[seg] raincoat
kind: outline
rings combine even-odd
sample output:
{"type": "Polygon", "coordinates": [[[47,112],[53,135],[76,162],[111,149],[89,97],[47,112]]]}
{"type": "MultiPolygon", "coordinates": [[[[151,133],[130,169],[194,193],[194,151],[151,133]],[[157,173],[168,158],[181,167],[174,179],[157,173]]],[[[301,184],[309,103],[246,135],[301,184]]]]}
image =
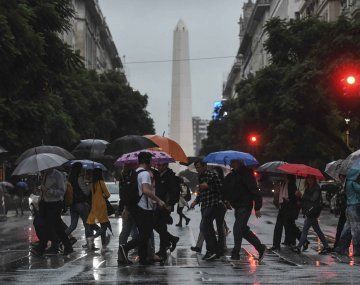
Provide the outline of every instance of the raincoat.
{"type": "Polygon", "coordinates": [[[348,170],[346,177],[346,181],[345,188],[347,199],[347,205],[353,205],[360,204],[360,184],[359,179],[360,173],[360,169],[352,168],[348,170]]]}
{"type": "Polygon", "coordinates": [[[91,210],[89,215],[87,221],[88,224],[103,223],[109,222],[107,211],[107,208],[105,200],[106,197],[106,199],[110,197],[110,194],[103,180],[101,180],[92,185],[91,189],[92,195],[92,201],[91,210]]]}

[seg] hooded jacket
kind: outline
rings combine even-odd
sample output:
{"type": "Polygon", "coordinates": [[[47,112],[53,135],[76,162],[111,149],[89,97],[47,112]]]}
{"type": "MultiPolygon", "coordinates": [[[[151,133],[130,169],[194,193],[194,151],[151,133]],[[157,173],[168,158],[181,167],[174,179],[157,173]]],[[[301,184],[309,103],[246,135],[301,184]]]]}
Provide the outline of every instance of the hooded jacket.
{"type": "Polygon", "coordinates": [[[173,207],[179,201],[181,188],[180,187],[180,180],[170,168],[167,168],[163,173],[155,172],[154,171],[155,181],[156,196],[157,196],[162,200],[169,206],[173,207]]]}
{"type": "Polygon", "coordinates": [[[352,168],[347,171],[345,188],[347,199],[347,205],[353,205],[360,204],[360,183],[359,179],[360,173],[360,169],[352,168]]]}

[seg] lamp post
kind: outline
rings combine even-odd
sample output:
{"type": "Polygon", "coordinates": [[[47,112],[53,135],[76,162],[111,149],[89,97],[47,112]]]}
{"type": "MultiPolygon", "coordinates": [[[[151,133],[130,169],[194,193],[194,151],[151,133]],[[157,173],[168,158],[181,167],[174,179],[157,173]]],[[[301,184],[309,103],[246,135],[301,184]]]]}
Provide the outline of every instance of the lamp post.
{"type": "Polygon", "coordinates": [[[347,117],[346,119],[345,117],[346,129],[346,143],[349,148],[350,145],[349,144],[350,128],[350,121],[351,121],[349,117],[347,117]]]}

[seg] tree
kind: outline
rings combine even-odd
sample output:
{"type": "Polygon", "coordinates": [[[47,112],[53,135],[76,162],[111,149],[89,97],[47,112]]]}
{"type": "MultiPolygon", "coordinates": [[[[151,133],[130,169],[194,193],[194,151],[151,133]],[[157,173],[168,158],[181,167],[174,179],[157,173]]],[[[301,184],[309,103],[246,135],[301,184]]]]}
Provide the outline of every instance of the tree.
{"type": "Polygon", "coordinates": [[[74,15],[71,0],[44,0],[40,1],[24,0],[0,1],[0,144],[8,150],[14,157],[26,149],[43,143],[58,145],[67,148],[71,148],[82,138],[90,138],[94,136],[108,140],[127,134],[142,134],[154,132],[153,121],[146,110],[147,98],[127,85],[119,71],[110,71],[100,75],[93,71],[89,71],[84,68],[82,58],[60,39],[59,35],[70,27],[70,22],[74,15]]]}
{"type": "MultiPolygon", "coordinates": [[[[229,114],[220,121],[213,121],[209,128],[209,137],[205,142],[203,151],[206,152],[231,148],[254,152],[261,161],[284,160],[292,162],[301,162],[319,166],[333,159],[346,156],[350,151],[343,140],[344,122],[344,113],[349,107],[354,111],[359,109],[359,99],[353,98],[351,104],[345,104],[343,96],[339,96],[338,89],[335,83],[337,79],[336,74],[349,62],[360,68],[360,64],[354,59],[360,58],[359,49],[360,45],[359,36],[354,32],[359,29],[359,24],[343,18],[334,23],[326,23],[314,18],[286,21],[275,18],[268,22],[265,29],[268,35],[265,47],[271,56],[271,64],[258,72],[253,78],[241,81],[237,87],[237,97],[226,103],[223,110],[229,114]],[[255,130],[261,134],[261,142],[255,150],[248,144],[246,137],[250,132],[255,130]],[[225,134],[218,135],[225,130],[225,134]]],[[[359,114],[353,116],[354,127],[358,129],[359,114]]]]}

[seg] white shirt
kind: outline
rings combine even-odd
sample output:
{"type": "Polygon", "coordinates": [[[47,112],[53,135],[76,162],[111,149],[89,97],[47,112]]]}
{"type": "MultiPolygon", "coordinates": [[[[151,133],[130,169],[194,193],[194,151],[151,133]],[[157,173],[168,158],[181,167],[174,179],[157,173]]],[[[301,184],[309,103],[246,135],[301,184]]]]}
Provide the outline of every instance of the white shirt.
{"type": "MultiPolygon", "coordinates": [[[[141,198],[138,204],[139,207],[145,210],[153,210],[155,207],[155,202],[153,201],[145,195],[143,194],[142,189],[142,185],[144,184],[148,184],[154,195],[155,193],[155,187],[153,187],[151,176],[153,174],[148,171],[143,171],[139,173],[138,173],[137,180],[138,184],[139,196],[141,196],[141,198]]],[[[140,167],[135,171],[137,172],[145,169],[140,167]]]]}

